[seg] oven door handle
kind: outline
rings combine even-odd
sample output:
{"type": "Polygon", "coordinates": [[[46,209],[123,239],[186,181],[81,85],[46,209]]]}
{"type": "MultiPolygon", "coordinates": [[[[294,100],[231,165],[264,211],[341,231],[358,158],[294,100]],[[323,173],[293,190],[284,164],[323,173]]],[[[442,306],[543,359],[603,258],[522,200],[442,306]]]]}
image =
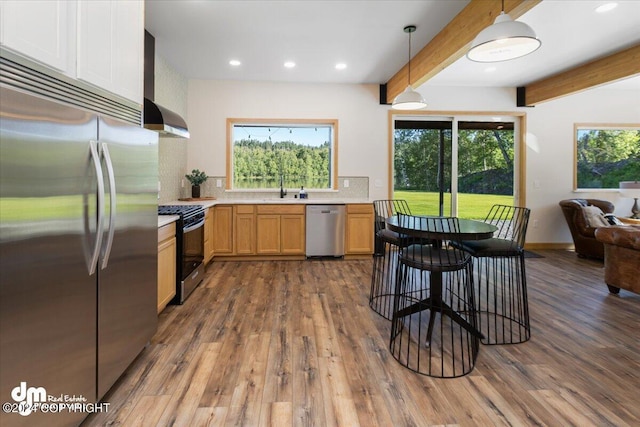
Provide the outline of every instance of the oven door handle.
{"type": "Polygon", "coordinates": [[[195,230],[203,226],[205,221],[204,218],[198,222],[197,223],[183,229],[183,233],[187,233],[191,231],[195,230]]]}

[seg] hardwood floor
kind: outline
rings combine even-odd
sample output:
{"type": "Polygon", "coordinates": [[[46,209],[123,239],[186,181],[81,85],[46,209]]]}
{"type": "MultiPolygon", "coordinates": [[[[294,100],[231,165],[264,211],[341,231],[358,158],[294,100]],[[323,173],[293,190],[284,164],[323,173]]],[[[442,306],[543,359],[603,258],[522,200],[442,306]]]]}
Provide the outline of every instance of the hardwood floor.
{"type": "Polygon", "coordinates": [[[387,351],[390,324],[367,306],[372,261],[347,261],[215,262],[209,266],[205,280],[183,306],[170,306],[161,314],[157,335],[102,401],[111,403],[109,412],[90,416],[83,426],[115,425],[130,426],[419,426],[457,425],[640,426],[640,406],[637,398],[640,385],[640,295],[622,291],[619,296],[609,294],[603,282],[602,263],[577,258],[572,251],[536,251],[545,257],[526,259],[532,339],[520,345],[481,346],[475,370],[465,377],[454,379],[435,379],[415,374],[399,365],[387,351]]]}

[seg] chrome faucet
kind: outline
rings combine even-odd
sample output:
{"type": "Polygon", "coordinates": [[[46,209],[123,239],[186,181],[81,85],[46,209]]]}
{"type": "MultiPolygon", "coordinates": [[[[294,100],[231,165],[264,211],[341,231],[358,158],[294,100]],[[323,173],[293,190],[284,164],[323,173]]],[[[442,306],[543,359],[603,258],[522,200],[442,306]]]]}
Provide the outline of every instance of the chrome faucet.
{"type": "Polygon", "coordinates": [[[286,191],[283,187],[283,175],[280,175],[280,198],[284,198],[287,194],[287,189],[286,191]]]}

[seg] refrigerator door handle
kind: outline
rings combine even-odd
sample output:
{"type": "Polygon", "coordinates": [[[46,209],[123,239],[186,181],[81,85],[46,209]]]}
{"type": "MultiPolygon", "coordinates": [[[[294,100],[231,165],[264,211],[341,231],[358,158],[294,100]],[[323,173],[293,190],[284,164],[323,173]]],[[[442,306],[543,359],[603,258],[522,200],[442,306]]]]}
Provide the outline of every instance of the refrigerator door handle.
{"type": "Polygon", "coordinates": [[[104,215],[104,181],[101,164],[96,141],[89,141],[91,159],[95,169],[97,180],[97,210],[98,216],[96,230],[96,239],[88,267],[89,275],[93,275],[96,271],[98,261],[102,242],[104,215]]]}
{"type": "Polygon", "coordinates": [[[109,194],[110,198],[109,211],[109,229],[102,262],[101,269],[105,269],[107,266],[112,247],[115,230],[115,223],[117,202],[116,201],[116,190],[115,177],[113,165],[109,152],[108,147],[106,143],[101,143],[101,148],[102,156],[104,157],[107,170],[107,174],[109,182],[109,194]]]}

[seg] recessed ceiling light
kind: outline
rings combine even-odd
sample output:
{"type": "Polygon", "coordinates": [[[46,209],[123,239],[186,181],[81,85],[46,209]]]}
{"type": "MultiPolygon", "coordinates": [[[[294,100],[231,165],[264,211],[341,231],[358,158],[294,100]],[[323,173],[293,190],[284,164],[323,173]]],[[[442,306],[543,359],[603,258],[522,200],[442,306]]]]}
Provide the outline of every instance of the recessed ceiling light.
{"type": "Polygon", "coordinates": [[[289,68],[294,68],[296,66],[295,62],[291,61],[288,61],[284,63],[284,67],[289,68]]]}
{"type": "Polygon", "coordinates": [[[595,10],[598,13],[604,13],[612,10],[616,8],[618,4],[615,2],[608,2],[610,3],[605,3],[597,7],[595,10]]]}
{"type": "Polygon", "coordinates": [[[490,73],[495,71],[498,69],[495,67],[488,67],[484,69],[485,72],[490,73]]]}
{"type": "Polygon", "coordinates": [[[238,60],[232,59],[234,60],[230,60],[229,63],[232,66],[237,66],[241,65],[241,62],[238,60]]]}
{"type": "Polygon", "coordinates": [[[335,65],[335,69],[339,70],[343,70],[347,68],[347,64],[343,63],[338,63],[335,65]]]}

